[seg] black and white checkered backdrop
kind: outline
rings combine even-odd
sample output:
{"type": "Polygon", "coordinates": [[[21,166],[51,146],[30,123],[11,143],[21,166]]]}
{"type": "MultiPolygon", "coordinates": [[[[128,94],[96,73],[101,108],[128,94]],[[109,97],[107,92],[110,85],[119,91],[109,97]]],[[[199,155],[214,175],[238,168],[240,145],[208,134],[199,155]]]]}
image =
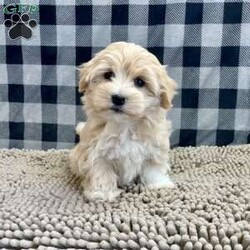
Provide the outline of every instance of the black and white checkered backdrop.
{"type": "Polygon", "coordinates": [[[40,149],[72,147],[76,140],[74,129],[76,123],[84,119],[77,90],[77,79],[76,66],[89,60],[92,55],[110,43],[116,41],[128,41],[142,45],[157,56],[162,63],[167,64],[169,73],[179,84],[179,93],[174,100],[174,107],[168,116],[172,121],[174,130],[171,137],[171,146],[204,145],[220,145],[250,143],[250,28],[250,1],[225,1],[143,0],[80,0],[40,0],[6,1],[0,0],[0,147],[10,147],[40,149]],[[15,3],[20,5],[12,6],[11,10],[28,13],[31,19],[36,20],[37,24],[32,30],[32,37],[28,39],[23,38],[9,39],[8,31],[13,27],[4,27],[4,20],[11,19],[11,14],[4,13],[4,6],[15,3]],[[21,5],[38,5],[39,11],[29,12],[28,6],[17,7],[21,5]]]}

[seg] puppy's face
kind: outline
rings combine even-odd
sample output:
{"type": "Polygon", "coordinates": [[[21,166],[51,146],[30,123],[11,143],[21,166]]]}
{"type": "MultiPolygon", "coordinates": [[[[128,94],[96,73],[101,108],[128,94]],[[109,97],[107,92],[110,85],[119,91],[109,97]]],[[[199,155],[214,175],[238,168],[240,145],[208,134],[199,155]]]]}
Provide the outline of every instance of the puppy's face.
{"type": "Polygon", "coordinates": [[[167,74],[164,67],[159,62],[156,57],[138,45],[122,42],[118,42],[111,44],[99,53],[91,60],[80,67],[80,77],[79,92],[85,92],[84,99],[85,109],[88,114],[94,114],[106,120],[121,118],[136,119],[141,119],[149,116],[157,109],[162,108],[166,109],[170,108],[173,95],[174,95],[175,83],[167,74]]]}

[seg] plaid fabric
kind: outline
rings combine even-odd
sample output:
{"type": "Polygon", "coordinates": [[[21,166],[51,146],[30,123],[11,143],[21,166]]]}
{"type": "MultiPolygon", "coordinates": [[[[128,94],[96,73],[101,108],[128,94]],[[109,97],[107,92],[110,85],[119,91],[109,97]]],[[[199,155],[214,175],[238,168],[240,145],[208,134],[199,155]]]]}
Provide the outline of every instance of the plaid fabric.
{"type": "Polygon", "coordinates": [[[173,132],[171,138],[172,146],[204,145],[221,145],[250,143],[250,105],[250,1],[185,1],[141,0],[119,1],[99,0],[85,1],[63,0],[21,1],[22,4],[39,4],[39,10],[28,15],[37,22],[37,26],[32,29],[31,39],[19,38],[11,40],[8,35],[10,28],[3,25],[5,19],[10,19],[12,15],[3,13],[4,6],[14,1],[0,1],[0,147],[10,147],[40,149],[72,147],[76,140],[74,129],[77,122],[86,119],[81,109],[79,96],[77,92],[77,79],[76,66],[89,60],[93,54],[111,42],[123,40],[140,44],[156,55],[162,63],[167,64],[169,73],[179,84],[179,93],[174,100],[174,109],[168,114],[173,123],[173,132]]]}

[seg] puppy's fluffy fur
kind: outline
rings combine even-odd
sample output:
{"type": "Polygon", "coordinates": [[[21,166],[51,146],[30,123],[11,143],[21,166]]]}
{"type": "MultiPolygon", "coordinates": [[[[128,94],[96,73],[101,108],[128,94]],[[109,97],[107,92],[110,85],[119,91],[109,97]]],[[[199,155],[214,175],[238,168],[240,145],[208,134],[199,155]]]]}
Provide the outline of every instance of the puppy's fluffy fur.
{"type": "Polygon", "coordinates": [[[121,193],[119,187],[131,183],[137,178],[149,188],[173,187],[174,185],[167,174],[170,168],[168,163],[169,137],[170,124],[166,119],[166,110],[170,108],[172,99],[175,93],[175,83],[167,74],[165,69],[153,54],[149,53],[146,49],[134,44],[122,42],[117,42],[111,44],[100,52],[96,54],[94,58],[80,67],[80,76],[79,91],[84,93],[84,109],[87,115],[87,122],[78,124],[76,131],[80,136],[80,142],[72,151],[70,155],[71,168],[74,173],[82,177],[85,196],[90,200],[102,199],[111,201],[121,193]],[[118,101],[113,102],[113,96],[118,96],[118,101]]]}

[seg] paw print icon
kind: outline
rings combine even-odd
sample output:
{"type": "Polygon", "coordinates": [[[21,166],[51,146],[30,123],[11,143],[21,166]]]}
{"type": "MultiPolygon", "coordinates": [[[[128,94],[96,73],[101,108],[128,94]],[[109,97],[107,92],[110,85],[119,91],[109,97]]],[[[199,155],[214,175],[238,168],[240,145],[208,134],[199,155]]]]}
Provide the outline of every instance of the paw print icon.
{"type": "Polygon", "coordinates": [[[21,15],[17,13],[16,13],[11,16],[11,19],[6,19],[4,23],[5,26],[10,28],[8,34],[9,32],[9,37],[12,39],[17,39],[15,38],[23,37],[27,39],[31,38],[32,34],[32,28],[36,27],[37,23],[36,20],[32,19],[30,21],[30,19],[29,15],[25,13],[21,15]]]}

